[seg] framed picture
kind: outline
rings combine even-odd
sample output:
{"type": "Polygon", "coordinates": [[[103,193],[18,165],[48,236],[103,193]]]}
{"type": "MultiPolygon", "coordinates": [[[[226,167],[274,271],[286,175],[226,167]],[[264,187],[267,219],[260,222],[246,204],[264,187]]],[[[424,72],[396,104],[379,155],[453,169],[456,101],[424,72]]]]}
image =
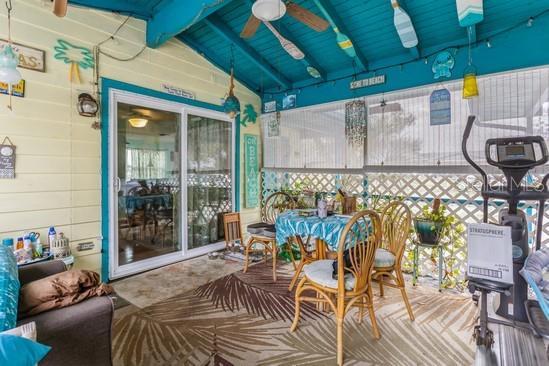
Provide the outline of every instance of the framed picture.
{"type": "MultiPolygon", "coordinates": [[[[19,56],[19,62],[18,67],[41,72],[45,72],[45,51],[35,48],[27,46],[12,42],[12,46],[14,50],[19,56]]],[[[0,39],[0,50],[8,44],[8,40],[0,39]]]]}
{"type": "MultiPolygon", "coordinates": [[[[24,97],[25,93],[25,80],[21,79],[19,83],[15,85],[12,85],[12,89],[11,92],[12,96],[20,97],[24,97]]],[[[8,84],[4,83],[0,83],[0,94],[3,94],[8,95],[9,93],[9,88],[8,84]]]]}

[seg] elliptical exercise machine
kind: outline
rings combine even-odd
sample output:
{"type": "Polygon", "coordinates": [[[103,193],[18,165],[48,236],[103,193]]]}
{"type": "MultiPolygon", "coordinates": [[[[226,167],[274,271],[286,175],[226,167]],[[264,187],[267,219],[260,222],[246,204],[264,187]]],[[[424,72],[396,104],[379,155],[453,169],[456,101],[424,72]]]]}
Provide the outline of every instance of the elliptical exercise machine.
{"type": "Polygon", "coordinates": [[[492,291],[499,293],[500,301],[496,314],[516,322],[528,322],[524,303],[527,299],[527,284],[519,273],[529,253],[528,238],[528,226],[525,212],[518,208],[521,201],[538,201],[538,209],[535,249],[540,249],[543,222],[545,201],[549,198],[549,193],[547,185],[549,174],[545,175],[540,186],[534,188],[522,184],[523,179],[530,169],[545,164],[549,159],[549,155],[544,139],[540,136],[528,136],[520,137],[487,139],[485,146],[485,154],[488,164],[501,170],[505,177],[506,185],[490,185],[487,174],[479,165],[472,160],[467,150],[467,144],[476,116],[469,116],[462,140],[462,151],[466,161],[482,176],[483,220],[484,224],[488,222],[488,205],[490,199],[499,199],[507,202],[507,207],[500,209],[498,224],[511,227],[511,232],[513,263],[513,285],[495,281],[473,278],[469,278],[469,291],[474,294],[477,290],[481,292],[481,299],[480,324],[475,327],[474,335],[477,345],[484,345],[487,349],[491,348],[494,341],[492,332],[488,327],[488,321],[498,323],[502,322],[488,318],[487,305],[487,294],[492,291]],[[536,145],[541,153],[540,158],[536,157],[536,145]]]}

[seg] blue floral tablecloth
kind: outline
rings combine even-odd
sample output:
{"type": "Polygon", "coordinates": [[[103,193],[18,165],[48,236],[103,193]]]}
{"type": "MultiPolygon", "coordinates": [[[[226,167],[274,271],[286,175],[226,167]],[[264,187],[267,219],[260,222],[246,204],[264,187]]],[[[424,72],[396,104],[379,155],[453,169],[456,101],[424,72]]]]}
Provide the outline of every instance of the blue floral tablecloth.
{"type": "Polygon", "coordinates": [[[288,211],[279,215],[275,222],[276,228],[276,236],[277,244],[280,246],[287,242],[288,238],[295,236],[307,237],[308,236],[315,238],[324,240],[328,247],[332,251],[336,251],[343,229],[351,218],[351,216],[342,216],[336,215],[325,218],[320,218],[317,216],[304,217],[299,215],[296,211],[288,211]]]}

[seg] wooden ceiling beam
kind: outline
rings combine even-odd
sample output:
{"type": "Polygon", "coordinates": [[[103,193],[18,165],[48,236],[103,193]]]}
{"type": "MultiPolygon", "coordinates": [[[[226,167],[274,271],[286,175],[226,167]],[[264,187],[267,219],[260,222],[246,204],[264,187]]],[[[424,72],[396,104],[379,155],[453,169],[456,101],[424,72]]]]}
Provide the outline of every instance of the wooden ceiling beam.
{"type": "Polygon", "coordinates": [[[214,32],[231,44],[243,55],[259,68],[269,77],[286,90],[291,88],[292,83],[271,65],[255,50],[240,38],[240,36],[227,26],[223,20],[214,14],[213,14],[203,20],[214,32]]]}

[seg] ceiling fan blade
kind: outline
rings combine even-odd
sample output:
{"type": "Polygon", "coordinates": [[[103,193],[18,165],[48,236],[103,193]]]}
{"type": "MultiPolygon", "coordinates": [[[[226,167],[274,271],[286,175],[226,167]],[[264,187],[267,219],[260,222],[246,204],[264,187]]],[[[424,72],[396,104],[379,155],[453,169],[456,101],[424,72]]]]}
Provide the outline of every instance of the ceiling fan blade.
{"type": "Polygon", "coordinates": [[[241,39],[242,38],[250,38],[254,36],[258,28],[261,23],[262,22],[258,19],[252,14],[251,14],[246,23],[243,29],[240,34],[241,39]]]}
{"type": "Polygon", "coordinates": [[[324,19],[318,16],[312,12],[292,2],[286,4],[287,13],[288,14],[309,27],[318,32],[323,32],[329,27],[329,23],[324,19]]]}
{"type": "Polygon", "coordinates": [[[67,4],[68,0],[54,0],[53,11],[54,14],[59,17],[63,17],[66,15],[67,11],[67,4]]]}

